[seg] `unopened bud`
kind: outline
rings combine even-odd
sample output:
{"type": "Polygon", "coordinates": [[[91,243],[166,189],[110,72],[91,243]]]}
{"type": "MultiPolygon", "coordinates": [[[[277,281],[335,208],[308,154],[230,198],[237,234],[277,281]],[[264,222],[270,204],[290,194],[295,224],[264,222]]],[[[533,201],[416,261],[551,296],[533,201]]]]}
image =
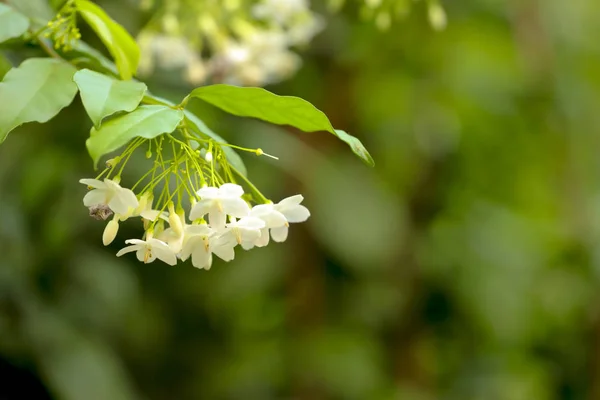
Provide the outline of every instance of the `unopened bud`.
{"type": "Polygon", "coordinates": [[[180,216],[176,213],[174,206],[175,205],[171,202],[168,207],[169,209],[169,222],[170,226],[175,234],[179,236],[183,235],[183,228],[180,216]]]}
{"type": "Polygon", "coordinates": [[[210,163],[211,163],[213,159],[213,155],[212,152],[208,151],[205,156],[205,160],[210,163]]]}
{"type": "Polygon", "coordinates": [[[145,154],[145,156],[148,160],[149,159],[152,157],[152,152],[151,150],[147,150],[145,154]]]}
{"type": "Polygon", "coordinates": [[[110,244],[115,238],[117,234],[119,227],[118,222],[118,218],[114,218],[116,219],[111,220],[106,226],[102,236],[103,244],[106,246],[110,244]]]}

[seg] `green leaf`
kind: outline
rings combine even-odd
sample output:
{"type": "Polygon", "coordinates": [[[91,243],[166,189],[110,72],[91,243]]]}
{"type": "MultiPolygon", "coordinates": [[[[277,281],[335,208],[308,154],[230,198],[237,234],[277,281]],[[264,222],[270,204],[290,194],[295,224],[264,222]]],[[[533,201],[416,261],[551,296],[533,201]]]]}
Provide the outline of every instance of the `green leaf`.
{"type": "Polygon", "coordinates": [[[227,112],[238,116],[255,118],[278,125],[289,125],[306,132],[325,131],[332,133],[350,146],[353,152],[357,155],[369,166],[374,166],[374,161],[360,140],[343,131],[335,130],[325,114],[310,103],[298,97],[276,95],[262,88],[232,86],[223,84],[218,84],[198,88],[193,90],[186,99],[193,97],[203,100],[227,112]]]}
{"type": "Polygon", "coordinates": [[[25,61],[17,68],[11,69],[0,83],[0,104],[2,108],[0,115],[0,143],[4,140],[9,132],[16,127],[27,122],[46,122],[57,114],[62,109],[70,104],[77,92],[77,87],[72,79],[76,69],[65,61],[47,58],[33,58],[25,61]]]}
{"type": "MultiPolygon", "coordinates": [[[[187,110],[184,110],[185,116],[185,123],[196,132],[207,136],[220,143],[228,143],[222,137],[213,131],[198,117],[193,113],[187,110]]],[[[243,161],[237,152],[233,148],[226,146],[222,146],[223,152],[224,152],[228,162],[245,177],[247,176],[247,170],[243,161]]],[[[147,103],[159,104],[175,106],[175,104],[165,99],[151,95],[146,95],[144,99],[147,103]]]]}
{"type": "Polygon", "coordinates": [[[73,79],[79,88],[83,104],[90,118],[96,127],[100,127],[102,119],[119,111],[124,111],[131,112],[138,106],[142,99],[147,88],[144,83],[130,80],[128,81],[119,81],[97,72],[86,69],[82,69],[75,74],[73,79]]]}
{"type": "Polygon", "coordinates": [[[136,72],[140,56],[140,51],[135,41],[124,28],[109,17],[102,8],[87,0],[76,0],[76,4],[78,11],[100,38],[115,60],[121,78],[125,80],[130,79],[136,72]]]}
{"type": "Polygon", "coordinates": [[[0,42],[3,42],[9,39],[19,37],[27,31],[30,25],[29,19],[24,15],[5,5],[0,2],[0,42]]]}
{"type": "Polygon", "coordinates": [[[100,157],[117,149],[129,142],[133,138],[140,137],[148,139],[154,138],[164,133],[169,133],[174,131],[183,118],[183,111],[165,106],[161,105],[144,105],[131,112],[105,122],[99,130],[92,128],[90,137],[86,142],[87,149],[94,162],[94,166],[96,166],[100,157]]]}

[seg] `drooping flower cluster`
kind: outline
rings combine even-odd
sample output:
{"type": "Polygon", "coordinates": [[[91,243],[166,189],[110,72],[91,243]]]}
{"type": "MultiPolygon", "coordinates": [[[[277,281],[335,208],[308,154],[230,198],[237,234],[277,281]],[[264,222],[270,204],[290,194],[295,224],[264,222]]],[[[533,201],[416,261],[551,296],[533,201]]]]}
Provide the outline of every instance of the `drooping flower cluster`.
{"type": "MultiPolygon", "coordinates": [[[[184,261],[191,259],[192,265],[201,269],[211,269],[213,254],[225,261],[233,260],[238,246],[246,250],[267,245],[271,238],[278,243],[286,240],[290,223],[305,222],[311,214],[302,204],[303,196],[297,195],[289,197],[275,204],[267,200],[250,182],[245,180],[253,194],[244,193],[243,187],[232,182],[234,177],[231,171],[234,167],[228,164],[223,151],[211,143],[212,150],[202,156],[185,142],[171,137],[172,143],[178,143],[182,149],[178,153],[174,147],[174,159],[165,161],[162,154],[156,155],[160,161],[146,175],[152,174],[150,181],[137,197],[133,190],[122,187],[118,175],[112,178],[79,180],[91,190],[84,196],[83,202],[93,217],[104,220],[112,217],[105,227],[102,239],[105,246],[113,242],[119,229],[119,223],[132,218],[141,218],[145,231],[143,238],[126,240],[127,246],[118,252],[117,257],[134,251],[138,259],[146,264],[158,259],[170,265],[175,265],[178,259],[184,261]],[[161,181],[163,185],[157,208],[153,208],[154,190],[161,181]],[[176,190],[171,190],[169,180],[174,176],[178,185],[176,190]],[[189,204],[183,204],[183,193],[190,194],[189,204]],[[250,199],[262,202],[251,207],[250,199]],[[187,165],[182,173],[181,165],[187,165]],[[214,152],[218,153],[215,161],[214,152]]],[[[115,169],[123,155],[116,160],[109,160],[107,169],[101,175],[115,169]]],[[[136,147],[135,140],[124,152],[126,160],[136,147]]],[[[161,149],[162,139],[158,139],[157,149],[161,149]]],[[[143,178],[134,187],[139,185],[143,178]]]]}

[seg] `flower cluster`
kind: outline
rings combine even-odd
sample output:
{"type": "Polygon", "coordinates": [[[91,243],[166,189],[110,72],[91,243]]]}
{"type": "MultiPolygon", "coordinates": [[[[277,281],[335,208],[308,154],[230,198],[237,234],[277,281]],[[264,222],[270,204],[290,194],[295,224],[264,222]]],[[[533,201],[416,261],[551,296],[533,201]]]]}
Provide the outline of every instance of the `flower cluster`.
{"type": "Polygon", "coordinates": [[[183,5],[181,0],[173,0],[167,9],[160,8],[138,37],[138,42],[144,55],[140,65],[140,73],[149,74],[158,68],[167,71],[181,71],[187,81],[195,85],[209,81],[242,85],[261,86],[287,78],[299,68],[301,61],[292,48],[306,45],[323,27],[323,19],[310,10],[309,0],[260,0],[241,5],[230,6],[205,0],[183,5]]]}
{"type": "MultiPolygon", "coordinates": [[[[136,195],[132,189],[125,188],[120,185],[120,171],[112,178],[79,180],[91,190],[82,198],[92,217],[105,220],[112,217],[105,227],[102,239],[105,246],[112,243],[117,235],[120,222],[137,217],[142,220],[145,232],[142,239],[128,239],[125,243],[129,245],[118,252],[117,257],[134,251],[138,259],[146,264],[158,259],[170,265],[175,265],[178,259],[185,261],[189,258],[195,267],[209,270],[212,264],[213,254],[225,261],[233,261],[237,245],[246,250],[267,245],[271,238],[277,242],[284,242],[288,235],[289,224],[307,221],[310,211],[301,204],[304,196],[298,195],[289,197],[275,204],[269,201],[246,179],[246,183],[255,194],[245,193],[243,187],[233,182],[234,176],[230,171],[235,168],[229,164],[220,148],[211,142],[209,152],[194,151],[186,142],[170,137],[173,145],[174,159],[164,160],[161,143],[163,139],[157,139],[157,160],[146,176],[152,175],[147,185],[136,195]],[[160,183],[164,184],[158,202],[154,202],[154,190],[160,183]],[[169,182],[174,175],[178,186],[172,191],[169,182]],[[184,194],[190,195],[188,204],[184,204],[184,194]],[[174,143],[180,144],[180,152],[175,148],[174,143]],[[251,199],[260,204],[251,205],[251,199]]],[[[129,159],[130,153],[146,139],[140,139],[137,145],[133,142],[119,158],[107,161],[107,168],[98,178],[115,171],[122,159],[129,159]]],[[[145,180],[145,175],[133,188],[145,180]]]]}

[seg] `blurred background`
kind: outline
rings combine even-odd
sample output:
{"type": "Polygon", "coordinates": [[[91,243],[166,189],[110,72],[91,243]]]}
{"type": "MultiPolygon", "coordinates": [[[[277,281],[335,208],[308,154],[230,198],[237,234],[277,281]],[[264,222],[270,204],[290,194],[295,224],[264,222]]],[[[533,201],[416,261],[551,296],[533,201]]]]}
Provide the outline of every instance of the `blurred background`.
{"type": "MultiPolygon", "coordinates": [[[[0,398],[109,399],[248,399],[541,400],[600,399],[600,132],[600,3],[589,0],[479,0],[434,2],[405,0],[306,1],[192,0],[137,1],[103,0],[97,2],[136,35],[144,54],[140,75],[155,94],[178,100],[194,86],[217,82],[264,86],[276,93],[303,97],[325,111],[335,126],[359,137],[374,156],[376,168],[368,168],[342,143],[326,133],[306,133],[227,116],[208,106],[195,108],[208,125],[231,142],[280,156],[279,162],[242,154],[253,182],[272,200],[302,192],[312,216],[306,223],[293,226],[287,242],[237,254],[234,263],[215,262],[208,273],[185,263],[173,268],[158,262],[144,266],[132,257],[114,257],[125,241],[143,232],[136,224],[123,224],[116,240],[107,249],[100,243],[104,224],[90,218],[81,201],[86,189],[77,180],[95,175],[84,145],[91,125],[78,99],[48,124],[28,124],[13,132],[0,147],[0,359],[0,398]]],[[[60,1],[27,0],[36,12],[60,1]]],[[[99,42],[83,27],[84,38],[101,50],[99,42]]],[[[18,65],[19,53],[12,52],[2,59],[18,65]]]]}

